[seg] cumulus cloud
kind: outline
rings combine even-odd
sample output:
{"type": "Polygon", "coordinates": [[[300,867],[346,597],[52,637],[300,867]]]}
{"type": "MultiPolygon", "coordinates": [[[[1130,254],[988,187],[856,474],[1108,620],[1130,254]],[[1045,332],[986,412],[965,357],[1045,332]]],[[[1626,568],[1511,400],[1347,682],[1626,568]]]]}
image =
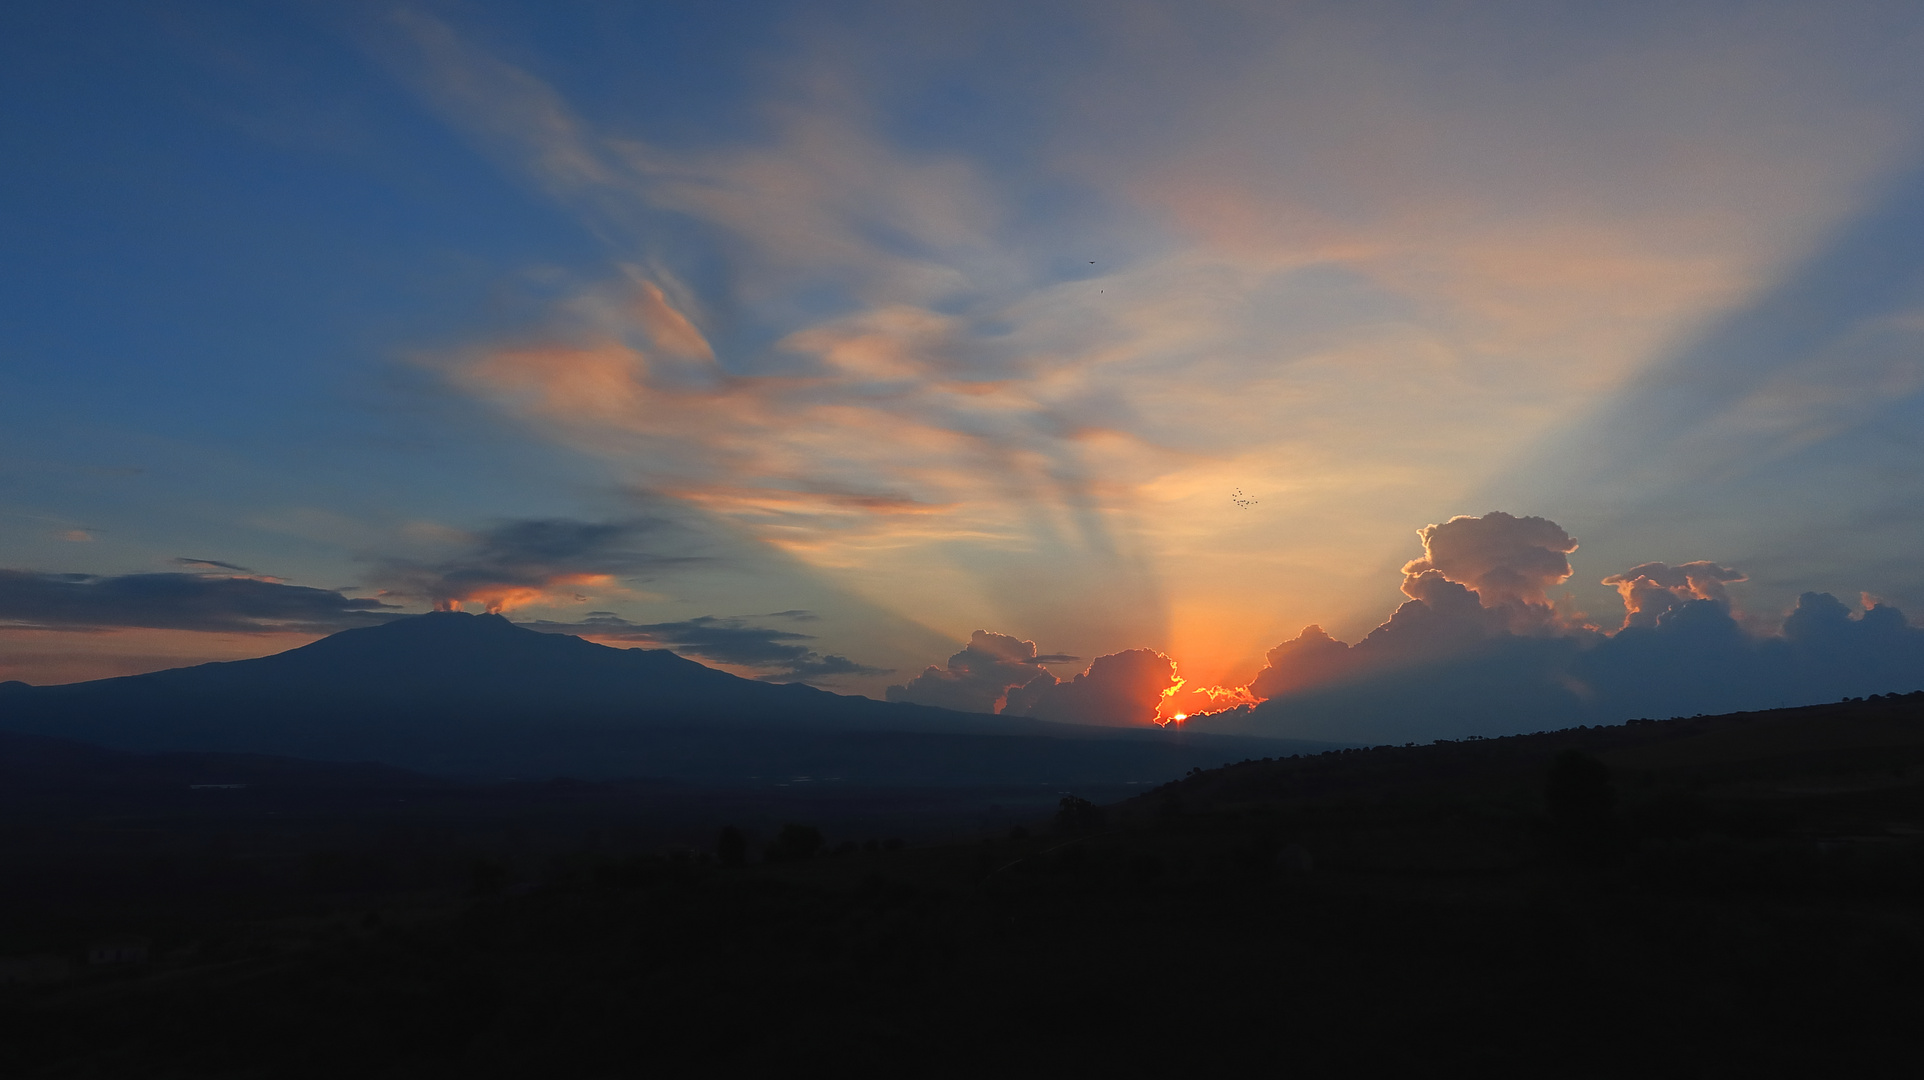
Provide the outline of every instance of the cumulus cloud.
{"type": "Polygon", "coordinates": [[[1480,593],[1467,585],[1446,579],[1440,571],[1430,570],[1404,580],[1403,591],[1412,598],[1400,606],[1387,622],[1373,630],[1357,647],[1378,651],[1386,656],[1405,659],[1424,658],[1469,646],[1480,640],[1504,633],[1519,603],[1513,602],[1495,605],[1484,604],[1480,593]]]}
{"type": "Polygon", "coordinates": [[[1687,600],[1661,615],[1653,626],[1630,626],[1613,635],[1577,630],[1555,634],[1499,632],[1464,648],[1401,662],[1352,645],[1334,670],[1317,669],[1320,680],[1290,686],[1259,705],[1191,719],[1215,729],[1271,735],[1387,742],[1510,733],[1631,719],[1761,709],[1834,700],[1840,696],[1924,689],[1924,633],[1887,605],[1857,614],[1828,594],[1805,594],[1776,635],[1752,636],[1734,619],[1725,600],[1687,600]]]}
{"type": "Polygon", "coordinates": [[[1625,626],[1653,627],[1668,612],[1691,600],[1728,601],[1727,584],[1747,580],[1743,573],[1706,561],[1696,561],[1672,567],[1660,562],[1645,563],[1602,579],[1601,583],[1615,586],[1626,608],[1625,626]]]}
{"type": "Polygon", "coordinates": [[[1176,661],[1151,649],[1132,649],[1095,658],[1088,670],[1062,682],[1045,672],[1008,694],[1006,712],[1062,722],[1108,725],[1137,725],[1158,722],[1158,710],[1165,698],[1180,688],[1183,680],[1176,672],[1176,661]]]}
{"type": "Polygon", "coordinates": [[[1414,587],[1432,573],[1476,591],[1484,607],[1511,607],[1529,615],[1547,615],[1551,602],[1546,590],[1567,580],[1573,574],[1567,556],[1578,548],[1577,542],[1555,523],[1540,517],[1517,517],[1501,511],[1493,511],[1481,517],[1457,516],[1442,524],[1432,524],[1419,531],[1425,554],[1402,567],[1406,580],[1403,591],[1415,598],[1422,598],[1414,587]]]}
{"type": "Polygon", "coordinates": [[[618,590],[617,579],[697,560],[684,556],[668,556],[638,550],[640,539],[663,524],[649,519],[607,522],[588,522],[566,519],[528,519],[507,522],[464,538],[460,551],[436,560],[391,560],[382,564],[374,576],[388,594],[421,600],[445,611],[478,602],[490,613],[499,613],[530,605],[585,602],[591,595],[618,590]]]}
{"type": "Polygon", "coordinates": [[[1924,634],[1892,606],[1868,601],[1861,615],[1828,593],[1805,593],[1774,635],[1752,635],[1734,617],[1727,585],[1745,580],[1741,572],[1706,560],[1678,565],[1646,563],[1610,577],[1626,604],[1624,627],[1612,635],[1550,619],[1545,589],[1570,575],[1566,556],[1576,545],[1553,521],[1493,514],[1424,529],[1425,556],[1405,567],[1407,602],[1361,640],[1347,645],[1314,626],[1272,650],[1247,689],[1265,701],[1199,718],[1212,727],[1281,736],[1391,741],[1468,734],[1490,735],[1635,718],[1767,708],[1924,687],[1924,634]]]}
{"type": "Polygon", "coordinates": [[[23,570],[0,570],[0,625],[19,628],[86,631],[133,627],[233,633],[301,632],[326,633],[387,620],[396,606],[373,599],[348,598],[339,592],[246,577],[184,573],[158,573],[111,576],[45,573],[23,570]]]}
{"type": "MultiPolygon", "coordinates": [[[[670,649],[682,655],[743,668],[764,669],[757,677],[766,681],[811,681],[841,677],[870,677],[888,674],[890,670],[861,664],[843,656],[819,653],[801,642],[813,640],[813,635],[754,626],[742,618],[706,616],[685,620],[645,624],[632,622],[610,612],[598,611],[575,623],[532,621],[519,624],[543,632],[566,633],[607,641],[624,641],[670,649]]],[[[780,615],[813,618],[804,612],[785,612],[780,615]]]]}
{"type": "Polygon", "coordinates": [[[1267,653],[1265,665],[1249,683],[1248,692],[1259,699],[1266,699],[1342,678],[1349,671],[1352,654],[1351,645],[1331,637],[1320,625],[1310,625],[1295,637],[1276,646],[1267,653]]]}
{"type": "Polygon", "coordinates": [[[1843,696],[1924,688],[1924,631],[1912,626],[1897,608],[1878,604],[1858,615],[1830,594],[1806,592],[1783,621],[1778,635],[1753,636],[1732,617],[1730,603],[1721,599],[1688,599],[1661,616],[1653,627],[1629,627],[1574,656],[1568,669],[1586,693],[1583,711],[1599,719],[1723,712],[1834,700],[1843,696]]]}
{"type": "Polygon", "coordinates": [[[1038,654],[1036,643],[998,633],[976,629],[966,647],[949,658],[945,667],[930,666],[906,684],[887,687],[885,697],[890,701],[917,703],[968,712],[994,713],[1006,710],[1010,693],[1039,679],[1055,682],[1042,665],[1076,661],[1076,657],[1059,654],[1038,654]]]}
{"type": "Polygon", "coordinates": [[[1267,654],[1266,663],[1247,686],[1254,698],[1266,699],[1383,670],[1434,661],[1473,650],[1489,640],[1510,634],[1511,610],[1483,605],[1478,592],[1465,585],[1446,579],[1439,570],[1427,569],[1406,577],[1403,588],[1410,597],[1389,618],[1353,646],[1333,638],[1319,626],[1309,626],[1296,637],[1277,646],[1267,654]]]}

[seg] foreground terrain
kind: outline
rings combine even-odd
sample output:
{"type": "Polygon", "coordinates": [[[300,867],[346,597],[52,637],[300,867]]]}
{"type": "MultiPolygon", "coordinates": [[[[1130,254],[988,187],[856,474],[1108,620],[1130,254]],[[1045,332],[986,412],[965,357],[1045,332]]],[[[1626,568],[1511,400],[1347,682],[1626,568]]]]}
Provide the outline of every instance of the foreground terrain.
{"type": "Polygon", "coordinates": [[[974,1074],[994,1070],[1214,1069],[1254,1060],[1267,1068],[1432,1070],[1445,1061],[1547,1074],[1895,1072],[1918,1051],[1924,980],[1924,693],[1816,707],[1228,764],[1108,805],[1051,792],[1049,813],[899,837],[848,805],[794,801],[761,807],[759,823],[723,834],[748,806],[637,801],[606,785],[531,786],[485,813],[418,778],[383,772],[260,811],[250,828],[215,827],[193,807],[83,817],[43,797],[7,809],[8,865],[49,835],[88,849],[94,880],[42,857],[34,880],[8,882],[15,986],[5,990],[0,1070],[41,1076],[634,1075],[683,1064],[974,1074]],[[105,873],[100,853],[139,837],[174,849],[165,865],[105,873]],[[117,941],[145,957],[87,965],[81,951],[117,941]],[[378,808],[368,791],[440,809],[378,808]]]}

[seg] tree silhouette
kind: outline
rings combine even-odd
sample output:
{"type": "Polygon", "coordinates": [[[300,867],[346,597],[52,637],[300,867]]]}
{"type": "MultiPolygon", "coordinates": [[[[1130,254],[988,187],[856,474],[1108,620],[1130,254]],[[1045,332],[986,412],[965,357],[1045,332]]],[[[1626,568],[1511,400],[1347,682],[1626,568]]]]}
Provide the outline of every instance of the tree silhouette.
{"type": "Polygon", "coordinates": [[[722,828],[716,843],[716,854],[721,865],[730,867],[743,865],[746,859],[748,844],[746,836],[735,826],[730,825],[722,828]]]}
{"type": "Polygon", "coordinates": [[[764,851],[764,858],[770,862],[800,861],[810,859],[825,845],[821,831],[811,826],[790,823],[784,825],[773,842],[764,851]]]}
{"type": "Polygon", "coordinates": [[[1100,828],[1103,822],[1102,810],[1086,799],[1071,795],[1060,799],[1056,820],[1058,830],[1071,833],[1085,832],[1100,828]]]}

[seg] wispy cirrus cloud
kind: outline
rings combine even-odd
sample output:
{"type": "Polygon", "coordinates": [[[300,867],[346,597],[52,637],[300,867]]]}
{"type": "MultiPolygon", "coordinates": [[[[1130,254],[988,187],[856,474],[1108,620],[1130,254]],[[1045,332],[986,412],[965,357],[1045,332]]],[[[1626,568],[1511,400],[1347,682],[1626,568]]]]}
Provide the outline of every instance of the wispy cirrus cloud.
{"type": "Polygon", "coordinates": [[[1552,16],[1517,17],[1494,36],[1479,18],[1313,6],[1173,21],[1150,5],[1068,19],[1077,47],[997,72],[1058,122],[1005,128],[1009,135],[910,138],[889,105],[968,50],[919,38],[913,58],[853,33],[786,64],[753,132],[704,143],[649,141],[646,118],[613,115],[423,14],[403,17],[419,87],[457,126],[592,224],[622,269],[557,305],[544,326],[447,352],[437,361],[453,382],[539,429],[846,582],[874,603],[950,625],[1019,625],[1092,653],[1103,633],[1150,641],[1225,676],[1275,627],[1302,617],[1368,619],[1364,594],[1404,520],[1447,504],[1617,390],[1705,314],[1741,300],[1841,215],[1904,141],[1907,123],[1858,85],[1849,31],[1814,35],[1773,16],[1744,24],[1693,16],[1650,36],[1634,16],[1599,17],[1576,36],[1552,16]],[[670,220],[691,227],[702,257],[678,260],[659,239],[670,220]],[[1259,495],[1261,511],[1232,517],[1230,490],[1259,495]],[[1079,57],[1074,72],[1046,70],[1062,54],[1079,57]]]}

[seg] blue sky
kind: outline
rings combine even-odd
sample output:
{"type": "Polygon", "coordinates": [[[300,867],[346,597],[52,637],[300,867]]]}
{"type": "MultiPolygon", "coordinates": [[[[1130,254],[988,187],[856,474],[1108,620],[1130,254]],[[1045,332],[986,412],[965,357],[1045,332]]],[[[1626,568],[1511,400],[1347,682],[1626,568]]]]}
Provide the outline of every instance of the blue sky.
{"type": "MultiPolygon", "coordinates": [[[[1623,603],[1602,579],[1642,563],[1709,560],[1744,573],[1725,601],[1751,632],[1768,635],[1805,590],[1924,610],[1917,455],[1924,372],[1924,79],[1914,62],[1924,19],[1912,5],[474,4],[14,5],[0,28],[0,201],[0,568],[44,575],[240,574],[415,611],[457,603],[560,626],[684,627],[622,637],[698,650],[695,619],[769,633],[849,664],[823,684],[879,695],[986,630],[1082,659],[1145,647],[1174,657],[1192,686],[1247,684],[1271,648],[1313,622],[1355,640],[1394,610],[1420,527],[1493,510],[1549,518],[1577,539],[1572,575],[1545,596],[1564,625],[1618,626],[1623,603]]],[[[275,651],[326,629],[313,621],[191,627],[67,622],[19,608],[0,630],[0,676],[48,682],[275,651]]]]}

